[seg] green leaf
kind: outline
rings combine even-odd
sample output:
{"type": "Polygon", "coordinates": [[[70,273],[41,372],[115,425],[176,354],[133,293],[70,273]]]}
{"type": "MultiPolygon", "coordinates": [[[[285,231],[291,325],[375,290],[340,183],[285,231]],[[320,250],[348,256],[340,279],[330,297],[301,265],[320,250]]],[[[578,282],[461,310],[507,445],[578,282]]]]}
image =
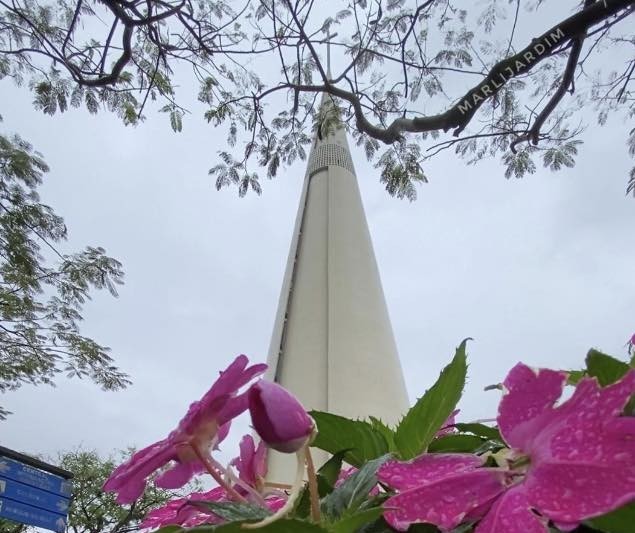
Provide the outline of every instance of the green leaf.
{"type": "MultiPolygon", "coordinates": [[[[382,517],[380,519],[366,526],[359,529],[359,533],[394,533],[395,530],[388,525],[382,517]]],[[[440,533],[440,530],[436,527],[430,524],[422,524],[414,524],[409,527],[408,533],[440,533]]],[[[472,531],[472,523],[461,524],[461,525],[449,532],[450,533],[467,533],[468,531],[472,531]]]]}
{"type": "Polygon", "coordinates": [[[635,503],[631,503],[603,516],[589,520],[588,523],[594,528],[607,533],[632,533],[635,522],[635,503]]]}
{"type": "Polygon", "coordinates": [[[430,452],[463,453],[472,453],[481,446],[486,441],[479,436],[463,434],[455,434],[437,438],[430,443],[428,450],[430,452]]]}
{"type": "Polygon", "coordinates": [[[610,356],[593,349],[588,352],[586,359],[588,374],[597,378],[601,386],[606,386],[616,382],[626,374],[630,368],[628,364],[618,360],[610,356]]]}
{"type": "Polygon", "coordinates": [[[381,516],[379,519],[374,522],[360,528],[359,533],[394,533],[395,530],[390,527],[381,516]]]}
{"type": "Polygon", "coordinates": [[[238,502],[223,502],[201,501],[191,501],[190,505],[194,506],[213,513],[224,520],[228,521],[261,520],[272,514],[269,510],[253,504],[238,502]]]}
{"type": "MultiPolygon", "coordinates": [[[[305,484],[295,505],[291,516],[297,518],[307,518],[310,514],[311,509],[310,492],[308,484],[305,484]]],[[[326,481],[324,477],[319,474],[317,475],[318,493],[320,498],[325,497],[333,491],[334,487],[326,481]]]]}
{"type": "Polygon", "coordinates": [[[342,463],[346,454],[350,450],[343,450],[333,455],[318,471],[318,476],[321,476],[328,483],[332,486],[334,486],[339,476],[342,467],[342,463]]]}
{"type": "Polygon", "coordinates": [[[125,125],[134,125],[138,123],[138,117],[137,110],[129,103],[125,103],[123,110],[123,119],[125,125]]]}
{"type": "Polygon", "coordinates": [[[384,422],[377,418],[370,416],[369,421],[373,427],[383,435],[385,439],[388,444],[390,451],[396,451],[395,442],[394,444],[395,431],[384,423],[384,422]]]}
{"type": "MultiPolygon", "coordinates": [[[[310,523],[306,521],[294,519],[282,519],[256,530],[259,533],[327,533],[327,530],[315,524],[310,523]]],[[[205,533],[209,532],[220,533],[244,533],[248,530],[243,529],[241,522],[231,522],[231,523],[215,526],[200,526],[186,529],[187,533],[205,533]]]]}
{"type": "Polygon", "coordinates": [[[376,486],[378,482],[376,474],[380,466],[391,457],[389,455],[384,455],[365,464],[356,472],[349,477],[337,488],[322,500],[322,509],[325,514],[332,518],[340,518],[345,512],[349,514],[357,510],[360,506],[367,498],[370,491],[376,486]]]}
{"type": "Polygon", "coordinates": [[[464,433],[471,433],[478,436],[488,439],[501,441],[502,438],[498,429],[491,427],[478,423],[458,423],[454,426],[459,432],[464,433]]]}
{"type": "Polygon", "coordinates": [[[572,385],[577,385],[578,382],[582,379],[587,376],[587,374],[586,370],[569,370],[571,371],[567,371],[568,375],[567,384],[572,385]]]}
{"type": "MultiPolygon", "coordinates": [[[[341,470],[343,460],[345,455],[348,450],[342,450],[331,457],[317,472],[318,493],[320,498],[325,497],[333,491],[341,470]]],[[[293,516],[303,518],[308,517],[310,512],[310,493],[308,484],[303,488],[293,512],[293,516]]]]}
{"type": "Polygon", "coordinates": [[[170,123],[171,127],[174,132],[182,132],[182,118],[181,113],[177,110],[172,110],[170,113],[170,123]]]}
{"type": "Polygon", "coordinates": [[[353,514],[342,519],[332,525],[331,528],[332,533],[356,533],[362,527],[380,518],[383,512],[383,508],[379,507],[375,507],[353,514]]]}
{"type": "Polygon", "coordinates": [[[170,525],[168,526],[162,527],[154,532],[157,533],[175,533],[178,531],[182,531],[182,527],[174,525],[170,525]]]}
{"type": "MultiPolygon", "coordinates": [[[[430,524],[421,523],[419,524],[413,524],[408,530],[409,533],[439,533],[440,530],[436,527],[430,524]]],[[[453,533],[455,532],[450,532],[453,533]]]]}
{"type": "Polygon", "coordinates": [[[312,445],[333,454],[337,453],[343,450],[348,450],[345,455],[345,461],[354,466],[358,467],[367,461],[381,456],[389,452],[389,446],[381,432],[375,429],[370,423],[358,420],[353,420],[333,414],[317,411],[311,411],[310,414],[317,424],[318,434],[312,445]]]}
{"type": "Polygon", "coordinates": [[[484,441],[482,445],[478,448],[472,452],[477,455],[481,455],[487,452],[495,452],[507,446],[503,442],[499,442],[490,440],[484,441]]]}
{"type": "Polygon", "coordinates": [[[436,383],[417,402],[408,412],[398,425],[395,436],[395,445],[402,459],[411,459],[424,452],[436,433],[455,408],[461,396],[466,381],[467,365],[465,349],[468,338],[466,339],[459,346],[451,363],[445,367],[436,383]]]}

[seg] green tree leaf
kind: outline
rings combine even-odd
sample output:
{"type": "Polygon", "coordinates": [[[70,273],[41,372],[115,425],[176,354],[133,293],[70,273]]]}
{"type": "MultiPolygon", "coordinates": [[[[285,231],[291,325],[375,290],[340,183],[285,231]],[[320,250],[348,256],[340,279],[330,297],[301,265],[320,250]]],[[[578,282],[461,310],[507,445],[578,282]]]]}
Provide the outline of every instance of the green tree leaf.
{"type": "Polygon", "coordinates": [[[588,523],[594,528],[606,533],[633,533],[635,521],[635,503],[631,503],[603,516],[589,520],[588,523]]]}
{"type": "Polygon", "coordinates": [[[475,435],[459,434],[454,434],[452,435],[448,435],[434,439],[429,445],[428,450],[430,452],[461,453],[472,453],[485,443],[485,439],[475,435]]]}
{"type": "MultiPolygon", "coordinates": [[[[295,519],[282,519],[273,523],[257,529],[258,533],[327,533],[327,530],[315,524],[310,523],[306,521],[295,519]]],[[[202,526],[187,528],[187,533],[245,533],[246,530],[242,527],[243,522],[231,522],[231,523],[215,526],[202,526]]],[[[162,528],[155,533],[163,533],[162,528]]]]}
{"type": "Polygon", "coordinates": [[[586,357],[586,362],[588,375],[596,377],[601,386],[606,386],[616,382],[624,376],[630,368],[628,364],[594,349],[590,349],[586,357]]]}
{"type": "MultiPolygon", "coordinates": [[[[67,239],[67,229],[63,219],[48,206],[41,203],[37,191],[48,168],[41,156],[25,141],[17,136],[0,136],[0,393],[19,388],[23,384],[53,384],[56,376],[63,372],[70,377],[88,377],[106,389],[114,390],[123,388],[130,383],[126,375],[116,368],[107,348],[80,333],[81,312],[84,304],[91,296],[93,290],[107,289],[113,296],[117,295],[116,287],[124,281],[120,262],[107,256],[104,249],[90,246],[78,253],[61,253],[55,245],[67,239]],[[42,254],[43,248],[52,253],[42,254]]],[[[0,420],[9,413],[0,407],[0,420]]]]}
{"type": "Polygon", "coordinates": [[[566,372],[568,373],[568,375],[567,384],[572,385],[577,385],[578,382],[582,379],[587,376],[587,371],[585,370],[570,370],[566,372]]]}
{"type": "Polygon", "coordinates": [[[478,423],[458,423],[454,426],[460,433],[471,433],[478,436],[482,437],[486,439],[502,441],[502,438],[498,429],[491,427],[478,423]]]}
{"type": "Polygon", "coordinates": [[[344,450],[348,450],[345,455],[345,461],[354,466],[358,467],[367,461],[381,456],[389,452],[389,446],[381,432],[377,430],[368,422],[348,419],[337,415],[313,410],[310,414],[317,424],[318,434],[312,445],[333,454],[344,450]]]}
{"type": "Polygon", "coordinates": [[[373,427],[383,435],[388,444],[390,452],[396,451],[395,442],[394,443],[395,434],[394,430],[379,419],[371,416],[369,417],[369,421],[373,427]]]}
{"type": "Polygon", "coordinates": [[[455,408],[461,396],[465,383],[467,370],[466,349],[467,338],[459,346],[451,363],[445,367],[436,383],[426,392],[408,412],[398,425],[395,435],[395,445],[402,459],[411,459],[425,451],[439,429],[455,408]]]}
{"type": "MultiPolygon", "coordinates": [[[[576,65],[576,99],[553,99],[554,106],[546,109],[547,124],[533,121],[532,110],[540,109],[562,79],[565,65],[552,59],[557,47],[569,43],[582,31],[592,34],[598,27],[627,15],[631,2],[603,0],[603,9],[586,10],[590,2],[578,2],[572,12],[563,12],[553,20],[536,14],[532,40],[525,36],[506,50],[495,36],[513,33],[517,19],[509,11],[511,1],[495,0],[452,6],[447,2],[419,2],[355,0],[332,10],[307,10],[305,2],[284,2],[285,22],[278,25],[274,0],[262,0],[243,10],[228,0],[195,2],[196,10],[187,2],[146,2],[148,8],[137,8],[143,2],[116,2],[120,9],[94,10],[91,2],[47,2],[31,1],[0,3],[0,79],[8,78],[32,93],[35,108],[51,115],[84,103],[93,114],[101,107],[117,115],[127,124],[136,124],[146,109],[173,110],[169,123],[174,131],[181,131],[189,94],[205,105],[204,117],[218,126],[227,121],[223,142],[242,152],[244,140],[254,145],[237,169],[240,175],[251,174],[256,164],[271,178],[311,144],[312,123],[324,137],[338,120],[359,139],[367,155],[381,170],[381,181],[390,195],[415,200],[418,185],[428,181],[426,163],[450,147],[469,164],[501,155],[507,179],[537,173],[537,159],[554,171],[574,166],[583,129],[574,117],[587,107],[598,112],[598,124],[603,127],[615,113],[627,120],[633,117],[628,22],[620,35],[598,33],[591,60],[599,67],[593,76],[581,76],[581,64],[576,65]],[[299,39],[293,57],[287,57],[289,38],[333,32],[336,26],[339,37],[334,51],[345,74],[354,71],[354,84],[346,75],[330,81],[347,104],[322,114],[318,111],[326,60],[317,56],[310,39],[299,39]],[[468,86],[445,78],[446,69],[474,77],[475,86],[467,92],[468,86]],[[451,129],[455,139],[430,143],[451,129]],[[216,39],[219,28],[226,28],[226,39],[216,39]],[[614,78],[625,71],[626,87],[614,78]],[[443,118],[432,110],[446,108],[443,118]],[[551,27],[563,32],[556,40],[551,27]],[[544,53],[535,53],[537,45],[544,47],[544,53]],[[383,78],[391,71],[391,82],[383,78]]],[[[524,2],[529,12],[544,9],[548,2],[536,0],[524,2]]],[[[221,186],[232,185],[244,196],[248,190],[241,181],[220,181],[221,186]]],[[[628,154],[635,154],[635,133],[627,136],[628,154]]],[[[635,192],[635,168],[627,184],[627,192],[635,192]]]]}
{"type": "Polygon", "coordinates": [[[346,454],[349,450],[343,450],[336,453],[318,470],[318,476],[324,477],[324,480],[332,486],[334,486],[339,476],[344,458],[346,454]]]}
{"type": "Polygon", "coordinates": [[[375,521],[383,514],[383,508],[379,507],[375,507],[358,512],[344,518],[332,524],[331,529],[332,533],[356,533],[365,525],[375,521]]]}

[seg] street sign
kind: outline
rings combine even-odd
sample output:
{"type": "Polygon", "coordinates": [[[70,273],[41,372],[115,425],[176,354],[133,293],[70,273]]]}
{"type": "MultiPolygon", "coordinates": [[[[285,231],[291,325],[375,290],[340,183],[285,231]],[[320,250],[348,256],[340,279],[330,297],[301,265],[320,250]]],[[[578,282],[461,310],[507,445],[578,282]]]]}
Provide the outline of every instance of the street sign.
{"type": "Polygon", "coordinates": [[[15,521],[16,522],[52,530],[60,533],[64,532],[66,525],[66,515],[62,515],[34,507],[18,502],[0,497],[0,517],[15,521]]]}
{"type": "Polygon", "coordinates": [[[66,520],[72,492],[71,473],[39,460],[0,446],[0,517],[24,524],[40,527],[62,533],[66,528],[66,520]]]}
{"type": "Polygon", "coordinates": [[[0,497],[9,499],[58,513],[66,514],[69,504],[69,499],[52,493],[29,486],[10,479],[5,479],[0,475],[0,497]]]}
{"type": "Polygon", "coordinates": [[[71,484],[68,480],[61,477],[12,459],[2,456],[0,450],[0,476],[4,478],[11,479],[21,483],[67,497],[71,496],[71,484]]]}

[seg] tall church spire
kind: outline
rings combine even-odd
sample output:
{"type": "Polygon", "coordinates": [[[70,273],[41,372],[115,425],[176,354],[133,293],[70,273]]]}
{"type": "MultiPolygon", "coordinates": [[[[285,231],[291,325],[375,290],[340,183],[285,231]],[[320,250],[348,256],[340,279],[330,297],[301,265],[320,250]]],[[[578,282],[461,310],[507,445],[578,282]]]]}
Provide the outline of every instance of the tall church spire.
{"type": "MultiPolygon", "coordinates": [[[[308,409],[322,410],[353,418],[377,417],[389,424],[395,424],[408,408],[408,399],[378,270],[345,131],[334,115],[326,120],[327,126],[317,129],[309,158],[268,357],[269,377],[292,391],[308,409]]],[[[289,482],[293,477],[294,462],[273,451],[269,458],[269,480],[276,482],[289,482]]],[[[338,112],[331,97],[324,93],[320,109],[321,117],[338,112]]]]}

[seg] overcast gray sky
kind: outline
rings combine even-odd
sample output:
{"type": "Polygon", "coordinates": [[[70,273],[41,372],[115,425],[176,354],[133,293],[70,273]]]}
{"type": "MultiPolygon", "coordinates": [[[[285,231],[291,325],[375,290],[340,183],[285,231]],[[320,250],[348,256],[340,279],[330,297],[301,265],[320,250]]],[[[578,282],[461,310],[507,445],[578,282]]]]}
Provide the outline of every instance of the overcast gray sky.
{"type": "MultiPolygon", "coordinates": [[[[117,118],[104,112],[95,117],[76,110],[50,118],[33,110],[29,93],[5,82],[0,85],[4,131],[18,132],[42,152],[51,168],[41,192],[44,200],[64,217],[71,233],[66,252],[97,244],[123,262],[127,279],[118,299],[99,294],[85,307],[84,333],[109,346],[118,364],[132,376],[135,384],[124,392],[104,393],[90,382],[59,380],[57,388],[26,386],[1,398],[3,406],[16,413],[0,426],[1,444],[30,453],[50,455],[79,445],[106,453],[129,445],[144,446],[166,435],[184,413],[188,404],[205,392],[220,370],[240,353],[265,361],[304,171],[303,161],[263,184],[263,195],[238,199],[234,189],[216,192],[207,173],[225,139],[196,113],[186,120],[182,134],[172,134],[165,116],[151,113],[147,122],[136,128],[125,128],[117,118]]],[[[419,199],[412,203],[389,198],[362,152],[351,148],[411,400],[421,395],[434,381],[464,336],[476,339],[469,346],[469,381],[461,406],[463,420],[495,416],[499,392],[483,392],[483,386],[502,380],[507,370],[519,360],[535,366],[580,367],[589,347],[624,356],[624,343],[635,328],[635,199],[623,196],[630,166],[625,144],[627,125],[614,121],[600,130],[590,122],[576,167],[555,174],[543,169],[525,179],[506,181],[501,163],[491,159],[471,168],[447,150],[426,167],[432,182],[419,188],[419,199]]],[[[222,450],[225,458],[234,456],[239,429],[222,450]]]]}

